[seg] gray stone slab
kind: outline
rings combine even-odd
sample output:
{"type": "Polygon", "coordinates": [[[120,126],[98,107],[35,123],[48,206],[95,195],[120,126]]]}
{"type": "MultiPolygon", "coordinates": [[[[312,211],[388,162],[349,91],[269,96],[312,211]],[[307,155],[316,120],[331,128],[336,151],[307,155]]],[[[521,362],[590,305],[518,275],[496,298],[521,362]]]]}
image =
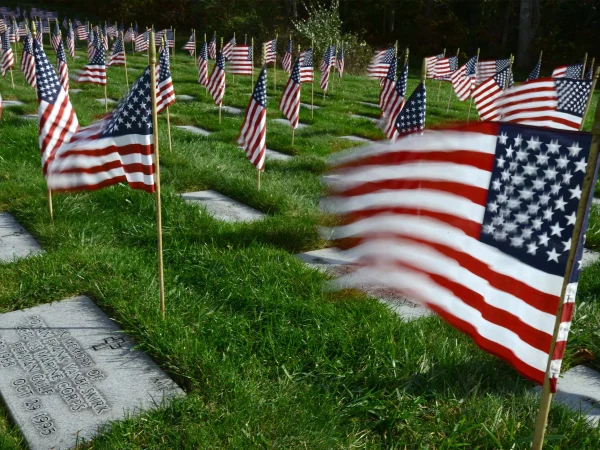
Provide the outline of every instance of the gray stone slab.
{"type": "Polygon", "coordinates": [[[352,114],[351,117],[357,119],[362,119],[367,120],[373,123],[377,123],[378,119],[372,117],[360,115],[354,114],[352,114]]]}
{"type": "MultiPolygon", "coordinates": [[[[597,427],[600,420],[600,373],[592,369],[585,366],[579,365],[561,374],[557,384],[557,391],[552,400],[576,412],[581,413],[592,426],[597,427]]],[[[539,395],[541,388],[539,386],[533,389],[539,395]]]]}
{"type": "Polygon", "coordinates": [[[184,125],[182,126],[176,126],[176,129],[177,128],[191,132],[195,134],[201,135],[204,136],[209,136],[211,133],[207,130],[194,126],[188,125],[184,125]]]}
{"type": "Polygon", "coordinates": [[[7,262],[15,260],[17,258],[23,258],[35,254],[41,253],[42,249],[35,239],[17,222],[11,214],[4,212],[0,212],[0,262],[7,262]]]}
{"type": "Polygon", "coordinates": [[[229,222],[251,222],[260,220],[266,216],[263,213],[226,196],[216,191],[210,190],[201,191],[181,194],[181,197],[187,201],[199,204],[205,208],[208,214],[218,220],[229,222]]]}
{"type": "Polygon", "coordinates": [[[77,441],[93,439],[102,425],[166,404],[171,398],[186,395],[145,353],[133,349],[134,344],[107,315],[100,310],[91,299],[82,296],[0,315],[0,394],[7,408],[32,450],[65,449],[74,448],[77,441]]]}
{"type": "Polygon", "coordinates": [[[585,268],[593,264],[600,259],[600,253],[597,252],[586,248],[584,248],[583,254],[581,262],[581,268],[585,268]]]}
{"type": "Polygon", "coordinates": [[[37,114],[28,114],[19,116],[21,118],[27,120],[37,120],[38,118],[37,114]]]}
{"type": "Polygon", "coordinates": [[[83,90],[81,89],[69,89],[69,94],[74,93],[79,93],[83,90]]]}
{"type": "Polygon", "coordinates": [[[300,103],[301,106],[308,109],[312,109],[310,108],[317,110],[315,109],[320,109],[321,107],[316,105],[312,105],[305,103],[300,103]]]}
{"type": "Polygon", "coordinates": [[[18,100],[3,100],[3,102],[2,103],[4,107],[21,106],[25,106],[25,103],[22,102],[18,100]]]}
{"type": "Polygon", "coordinates": [[[350,135],[346,136],[341,136],[340,138],[349,140],[357,142],[370,143],[374,142],[374,141],[361,137],[357,136],[350,135]]]}
{"type": "Polygon", "coordinates": [[[177,100],[190,101],[194,99],[194,97],[189,95],[183,94],[177,94],[176,97],[177,100]]]}
{"type": "Polygon", "coordinates": [[[369,102],[365,102],[361,101],[359,103],[363,105],[372,107],[377,108],[379,108],[379,105],[374,103],[369,102]]]}
{"type": "MultiPolygon", "coordinates": [[[[383,287],[385,285],[379,280],[373,279],[366,283],[362,281],[359,283],[360,289],[387,306],[393,311],[406,320],[413,320],[422,317],[432,315],[431,311],[422,306],[410,301],[410,299],[400,296],[383,287]]],[[[346,275],[350,273],[354,260],[345,252],[337,248],[325,248],[318,250],[312,251],[295,255],[302,261],[311,267],[335,275],[346,275]]]]}
{"type": "MultiPolygon", "coordinates": [[[[274,121],[284,125],[291,126],[289,119],[279,118],[277,119],[273,119],[274,121]]],[[[308,127],[308,125],[307,124],[303,124],[299,122],[297,128],[298,129],[300,129],[308,127]]]]}
{"type": "Polygon", "coordinates": [[[127,71],[139,71],[140,69],[135,68],[131,67],[129,67],[128,66],[127,71]]]}
{"type": "Polygon", "coordinates": [[[265,153],[266,159],[276,160],[287,161],[292,159],[293,157],[289,155],[272,150],[268,149],[266,149],[265,153]]]}
{"type": "Polygon", "coordinates": [[[593,197],[592,201],[593,205],[600,205],[600,200],[599,198],[593,197]]]}
{"type": "Polygon", "coordinates": [[[238,108],[224,105],[221,108],[223,112],[226,112],[232,114],[241,114],[242,112],[242,110],[238,108]]]}
{"type": "MultiPolygon", "coordinates": [[[[108,105],[109,104],[114,104],[119,103],[116,100],[109,98],[107,100],[108,105]]],[[[101,98],[103,99],[95,99],[98,103],[105,104],[105,99],[101,98]]]]}

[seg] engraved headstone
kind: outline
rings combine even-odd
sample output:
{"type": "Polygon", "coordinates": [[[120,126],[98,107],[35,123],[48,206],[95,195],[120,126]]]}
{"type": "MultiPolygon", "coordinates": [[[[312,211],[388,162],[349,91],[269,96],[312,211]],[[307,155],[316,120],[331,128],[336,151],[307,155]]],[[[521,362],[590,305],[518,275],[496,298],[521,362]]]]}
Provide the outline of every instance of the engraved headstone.
{"type": "Polygon", "coordinates": [[[17,258],[23,258],[35,254],[41,253],[42,249],[35,239],[17,222],[11,214],[4,212],[0,212],[0,262],[10,262],[17,258]]]}
{"type": "Polygon", "coordinates": [[[177,126],[175,127],[186,131],[192,132],[192,133],[204,136],[208,136],[212,133],[204,129],[197,127],[189,125],[180,125],[182,126],[177,126]]]}
{"type": "Polygon", "coordinates": [[[32,450],[70,449],[83,439],[91,440],[103,424],[162,405],[171,399],[185,394],[145,353],[132,349],[134,343],[87,297],[83,296],[0,315],[0,395],[7,408],[32,450]]]}

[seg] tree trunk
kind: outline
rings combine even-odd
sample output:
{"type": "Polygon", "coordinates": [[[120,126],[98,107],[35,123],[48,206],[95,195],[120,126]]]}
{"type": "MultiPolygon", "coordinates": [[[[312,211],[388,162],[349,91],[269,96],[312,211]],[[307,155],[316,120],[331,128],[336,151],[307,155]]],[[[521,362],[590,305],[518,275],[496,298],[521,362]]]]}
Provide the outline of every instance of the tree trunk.
{"type": "Polygon", "coordinates": [[[510,20],[512,12],[513,0],[508,0],[507,2],[504,22],[504,26],[502,38],[502,49],[505,50],[507,45],[508,37],[510,26],[510,20]]]}
{"type": "Polygon", "coordinates": [[[390,32],[394,32],[395,30],[395,0],[389,0],[389,16],[390,14],[389,21],[389,28],[390,32]]]}
{"type": "Polygon", "coordinates": [[[285,11],[286,17],[289,24],[291,17],[290,18],[291,11],[291,0],[284,0],[285,2],[285,11]]]}
{"type": "Polygon", "coordinates": [[[519,35],[517,57],[517,63],[519,67],[526,67],[529,63],[529,49],[532,38],[532,32],[533,0],[521,0],[520,6],[519,29],[519,35]]]}
{"type": "Polygon", "coordinates": [[[426,0],[426,5],[425,18],[428,19],[430,18],[432,4],[433,2],[433,0],[426,0]]]}
{"type": "Polygon", "coordinates": [[[298,15],[297,14],[297,1],[295,0],[291,0],[292,10],[292,17],[293,19],[297,19],[298,15]]]}

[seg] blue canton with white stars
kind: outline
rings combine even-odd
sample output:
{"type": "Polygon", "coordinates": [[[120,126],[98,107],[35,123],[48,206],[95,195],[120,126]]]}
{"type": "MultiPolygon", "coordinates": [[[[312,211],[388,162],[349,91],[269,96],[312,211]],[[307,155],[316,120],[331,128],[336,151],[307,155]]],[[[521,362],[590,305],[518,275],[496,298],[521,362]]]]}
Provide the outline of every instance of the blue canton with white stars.
{"type": "Polygon", "coordinates": [[[394,47],[390,47],[384,54],[381,58],[380,63],[383,64],[391,64],[392,62],[396,57],[396,51],[394,47]]]}
{"type": "Polygon", "coordinates": [[[266,93],[267,81],[266,68],[264,65],[263,67],[254,88],[253,94],[253,98],[258,104],[264,108],[266,108],[267,100],[266,93]]]}
{"type": "Polygon", "coordinates": [[[0,33],[0,37],[2,42],[2,50],[3,52],[7,52],[10,48],[10,46],[8,36],[6,32],[1,34],[0,33]]]}
{"type": "Polygon", "coordinates": [[[401,135],[416,132],[420,132],[424,130],[425,126],[426,96],[426,91],[424,83],[420,83],[417,87],[406,103],[406,104],[402,110],[398,115],[395,122],[397,131],[401,135]]]}
{"type": "Polygon", "coordinates": [[[33,39],[31,35],[31,34],[25,37],[23,47],[24,45],[24,52],[30,55],[33,55],[33,50],[32,43],[33,39]]]}
{"type": "Polygon", "coordinates": [[[450,71],[454,72],[455,71],[457,70],[458,66],[458,57],[456,56],[449,58],[449,63],[450,71]]]}
{"type": "Polygon", "coordinates": [[[567,78],[581,78],[583,69],[583,64],[574,64],[576,65],[571,65],[567,66],[566,71],[564,77],[567,78]]]}
{"type": "Polygon", "coordinates": [[[158,82],[159,84],[171,78],[170,67],[169,51],[167,48],[163,47],[160,52],[159,65],[160,69],[158,82]]]}
{"type": "MultiPolygon", "coordinates": [[[[506,68],[499,72],[495,74],[493,78],[500,88],[503,89],[505,88],[508,77],[509,71],[509,67],[506,67],[506,68]]],[[[513,82],[512,71],[510,75],[511,75],[508,87],[512,87],[513,86],[513,82]]]]}
{"type": "Polygon", "coordinates": [[[110,116],[101,136],[102,138],[109,137],[116,137],[134,134],[139,135],[149,135],[153,133],[152,114],[151,83],[150,69],[149,66],[136,81],[127,94],[120,102],[117,108],[110,116]]]}
{"type": "Polygon", "coordinates": [[[199,52],[200,58],[202,58],[204,60],[208,60],[208,51],[207,47],[208,47],[206,42],[204,42],[201,47],[200,50],[200,54],[199,52]]]}
{"type": "Polygon", "coordinates": [[[590,67],[590,68],[585,77],[585,79],[591,81],[593,78],[594,67],[590,67]]]}
{"type": "Polygon", "coordinates": [[[312,48],[310,48],[305,51],[302,67],[312,67],[313,65],[313,61],[312,48]]]}
{"type": "Polygon", "coordinates": [[[531,80],[535,80],[538,78],[539,78],[541,67],[541,61],[538,60],[537,64],[535,66],[529,75],[527,79],[527,81],[531,80]]]}
{"type": "Polygon", "coordinates": [[[503,70],[509,67],[510,65],[510,59],[499,59],[501,60],[496,60],[496,71],[498,72],[503,70]]]}
{"type": "Polygon", "coordinates": [[[475,56],[468,60],[465,67],[466,71],[465,75],[468,77],[475,77],[476,75],[476,67],[477,57],[475,56]]]}
{"type": "Polygon", "coordinates": [[[337,59],[339,60],[343,60],[344,58],[344,49],[345,48],[341,47],[338,53],[337,59]]]}
{"type": "Polygon", "coordinates": [[[37,83],[37,92],[38,98],[50,104],[54,104],[62,88],[58,78],[54,69],[50,63],[43,49],[38,42],[34,40],[33,49],[34,47],[34,54],[37,83]]]}
{"type": "Polygon", "coordinates": [[[294,65],[290,77],[290,79],[294,81],[295,83],[300,84],[300,69],[299,58],[294,65]]]}
{"type": "Polygon", "coordinates": [[[251,46],[248,47],[248,52],[247,59],[248,61],[252,61],[253,59],[253,47],[251,46]]]}
{"type": "Polygon", "coordinates": [[[398,78],[395,88],[395,89],[397,93],[400,97],[405,97],[406,93],[407,82],[408,72],[408,64],[406,63],[403,70],[398,78]]]}
{"type": "Polygon", "coordinates": [[[287,47],[286,52],[291,54],[292,52],[292,46],[293,48],[292,40],[288,40],[288,44],[287,47]]]}
{"type": "Polygon", "coordinates": [[[502,124],[496,146],[495,159],[480,240],[544,272],[564,276],[583,183],[588,163],[591,135],[571,132],[561,132],[515,125],[502,124]]]}
{"type": "Polygon", "coordinates": [[[391,81],[393,82],[396,80],[397,66],[397,58],[394,57],[389,67],[386,78],[391,81]]]}
{"type": "Polygon", "coordinates": [[[118,55],[119,53],[123,53],[124,51],[123,43],[121,38],[119,38],[115,43],[112,54],[114,55],[118,55]]]}
{"type": "Polygon", "coordinates": [[[558,78],[553,80],[555,81],[558,98],[558,111],[578,116],[579,117],[583,117],[591,89],[592,82],[589,80],[584,80],[565,78],[558,78]]]}
{"type": "MultiPolygon", "coordinates": [[[[89,62],[89,65],[94,65],[103,66],[105,65],[104,48],[102,44],[98,42],[93,43],[95,50],[93,55],[89,62]]],[[[95,39],[96,42],[99,39],[95,39]]]]}
{"type": "Polygon", "coordinates": [[[57,53],[57,59],[62,62],[66,64],[67,63],[67,59],[62,40],[61,40],[58,46],[57,53]]]}
{"type": "Polygon", "coordinates": [[[217,66],[222,70],[224,71],[225,69],[225,58],[223,54],[224,53],[220,53],[217,58],[216,62],[216,66],[217,66]]]}

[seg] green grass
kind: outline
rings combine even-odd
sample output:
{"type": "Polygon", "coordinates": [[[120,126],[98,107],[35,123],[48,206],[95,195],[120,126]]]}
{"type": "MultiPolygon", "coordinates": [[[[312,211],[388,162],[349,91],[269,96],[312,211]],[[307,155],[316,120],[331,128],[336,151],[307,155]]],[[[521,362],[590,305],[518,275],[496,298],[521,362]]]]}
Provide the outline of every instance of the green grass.
{"type": "MultiPolygon", "coordinates": [[[[94,192],[54,196],[55,221],[50,223],[40,162],[36,123],[18,119],[17,114],[36,112],[35,93],[15,71],[16,91],[11,90],[8,78],[0,81],[3,97],[26,101],[25,108],[6,108],[0,127],[0,210],[9,212],[34,235],[46,251],[43,255],[0,265],[0,312],[7,312],[80,294],[90,295],[148,354],[184,388],[188,396],[164,409],[116,423],[92,443],[94,449],[136,448],[396,448],[400,449],[529,448],[538,402],[530,392],[532,386],[501,361],[481,351],[467,338],[434,317],[407,323],[374,300],[357,295],[327,295],[321,290],[324,275],[301,264],[293,254],[326,246],[317,233],[319,220],[320,174],[326,169],[325,156],[355,144],[338,137],[347,134],[382,140],[383,134],[369,121],[350,118],[350,114],[376,116],[377,110],[357,102],[377,100],[379,84],[363,77],[346,76],[324,100],[316,87],[314,118],[303,108],[300,121],[312,126],[297,132],[294,147],[288,127],[268,122],[267,147],[296,156],[291,162],[267,162],[260,192],[256,188],[256,172],[235,142],[243,117],[225,114],[219,125],[217,110],[196,81],[196,70],[191,59],[181,52],[171,64],[176,93],[195,96],[192,102],[179,101],[170,109],[171,124],[191,124],[216,132],[207,138],[173,128],[173,153],[169,153],[165,117],[160,118],[160,136],[167,318],[163,323],[159,314],[156,257],[155,197],[121,185],[94,192]],[[221,224],[180,199],[178,193],[213,188],[268,214],[264,221],[248,224],[221,224]]],[[[581,348],[600,355],[599,323],[600,265],[584,270],[564,369],[568,369],[581,348]]],[[[600,433],[587,427],[582,418],[554,404],[550,416],[548,434],[554,438],[545,448],[568,449],[600,449],[600,433]]],[[[445,111],[450,86],[442,86],[439,104],[435,102],[438,85],[430,82],[427,125],[465,119],[469,106],[452,99],[449,113],[445,111]]],[[[103,105],[93,100],[104,96],[101,87],[71,85],[84,90],[70,97],[83,126],[105,113],[103,105]]],[[[237,77],[233,85],[229,76],[224,104],[245,109],[251,89],[249,78],[237,77]]],[[[0,449],[23,449],[26,445],[4,410],[0,415],[0,449]]],[[[117,100],[126,90],[123,68],[108,68],[108,96],[117,100]]],[[[276,105],[287,77],[279,71],[276,96],[270,68],[268,117],[281,117],[276,105]]],[[[130,83],[145,65],[145,56],[136,56],[127,62],[139,72],[129,72],[130,83]]],[[[84,64],[84,52],[78,51],[81,58],[71,64],[71,71],[84,64]]],[[[303,86],[303,102],[310,102],[310,87],[303,86]]],[[[600,222],[594,213],[589,230],[596,230],[600,222]]],[[[409,92],[418,82],[414,72],[409,80],[409,92]]],[[[600,241],[590,232],[589,244],[600,241]]]]}

